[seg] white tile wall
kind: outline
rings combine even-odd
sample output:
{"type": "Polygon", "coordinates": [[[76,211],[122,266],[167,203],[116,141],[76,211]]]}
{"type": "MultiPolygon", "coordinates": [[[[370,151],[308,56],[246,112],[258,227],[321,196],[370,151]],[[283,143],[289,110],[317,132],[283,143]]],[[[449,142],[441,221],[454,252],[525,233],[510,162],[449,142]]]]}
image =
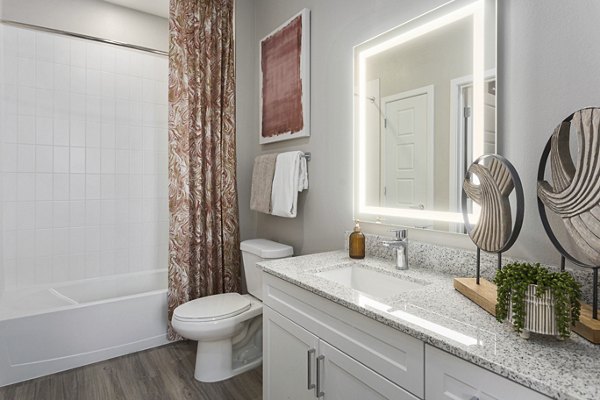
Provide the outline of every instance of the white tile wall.
{"type": "Polygon", "coordinates": [[[8,26],[0,24],[0,83],[2,87],[0,134],[0,248],[1,252],[0,283],[9,288],[166,267],[168,230],[167,175],[167,87],[168,67],[167,58],[124,48],[8,26]]]}

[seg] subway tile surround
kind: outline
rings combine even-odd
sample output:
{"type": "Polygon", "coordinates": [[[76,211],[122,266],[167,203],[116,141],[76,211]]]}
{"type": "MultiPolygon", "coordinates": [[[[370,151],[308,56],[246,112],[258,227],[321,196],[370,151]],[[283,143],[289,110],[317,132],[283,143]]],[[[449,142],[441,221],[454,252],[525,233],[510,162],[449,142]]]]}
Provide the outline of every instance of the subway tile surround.
{"type": "Polygon", "coordinates": [[[1,243],[4,285],[7,289],[12,288],[166,267],[168,231],[167,134],[167,88],[168,66],[166,57],[75,38],[1,25],[0,30],[2,51],[0,81],[2,88],[0,137],[1,243]]]}

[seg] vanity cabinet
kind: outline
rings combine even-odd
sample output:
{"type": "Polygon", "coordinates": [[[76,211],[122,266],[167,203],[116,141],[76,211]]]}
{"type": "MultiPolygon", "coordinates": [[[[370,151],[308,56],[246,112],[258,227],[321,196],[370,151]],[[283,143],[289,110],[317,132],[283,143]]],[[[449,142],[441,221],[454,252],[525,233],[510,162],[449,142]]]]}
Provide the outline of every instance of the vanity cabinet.
{"type": "Polygon", "coordinates": [[[417,400],[417,398],[333,346],[314,335],[272,309],[265,307],[263,312],[264,336],[263,377],[264,399],[274,400],[285,399],[296,400],[333,399],[337,400],[360,399],[387,400],[417,400]]]}
{"type": "Polygon", "coordinates": [[[343,306],[269,274],[263,274],[263,400],[301,399],[338,400],[364,399],[427,400],[510,400],[518,399],[549,400],[545,396],[491,372],[424,343],[419,340],[343,306]]]}
{"type": "Polygon", "coordinates": [[[318,399],[382,399],[415,400],[424,396],[424,346],[423,342],[340,305],[332,302],[266,273],[263,280],[263,378],[264,400],[299,399],[314,399],[318,382],[323,395],[318,399]]]}

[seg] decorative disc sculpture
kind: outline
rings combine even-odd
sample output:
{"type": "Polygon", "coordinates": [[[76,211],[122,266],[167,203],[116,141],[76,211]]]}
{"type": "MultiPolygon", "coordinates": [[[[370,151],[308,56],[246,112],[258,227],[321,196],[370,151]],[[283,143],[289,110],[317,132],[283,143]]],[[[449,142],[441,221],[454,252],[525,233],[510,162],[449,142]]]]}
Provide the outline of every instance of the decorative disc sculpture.
{"type": "Polygon", "coordinates": [[[524,212],[524,197],[521,182],[517,172],[510,162],[500,155],[485,155],[480,157],[472,163],[468,170],[463,183],[463,191],[461,200],[463,217],[465,227],[470,237],[477,247],[477,261],[476,278],[455,278],[454,287],[463,294],[478,304],[487,311],[495,316],[496,292],[496,287],[488,281],[480,278],[481,251],[498,254],[498,270],[502,264],[502,253],[508,250],[515,242],[521,230],[524,212]],[[474,226],[470,223],[467,208],[467,197],[480,206],[481,210],[478,221],[474,226]],[[516,197],[516,206],[514,222],[511,208],[510,195],[514,190],[516,197]]]}
{"type": "Polygon", "coordinates": [[[463,183],[464,194],[481,206],[480,218],[476,226],[472,228],[466,214],[466,207],[463,205],[463,217],[470,237],[477,247],[487,252],[499,253],[504,251],[515,242],[510,240],[512,236],[516,239],[521,227],[522,218],[518,218],[518,227],[513,229],[511,208],[509,197],[515,186],[515,180],[520,181],[515,171],[516,179],[512,177],[508,161],[497,155],[480,157],[469,167],[467,176],[463,183]],[[469,176],[477,176],[479,184],[474,183],[469,176]],[[482,164],[486,159],[490,159],[489,166],[482,164]]]}
{"type": "Polygon", "coordinates": [[[498,254],[498,268],[501,268],[501,254],[506,251],[514,244],[521,230],[524,212],[524,199],[522,185],[518,174],[510,162],[500,155],[485,155],[480,157],[472,163],[468,170],[463,183],[462,206],[463,218],[467,232],[477,247],[477,277],[479,281],[480,250],[498,254]],[[467,210],[467,196],[481,207],[480,217],[476,225],[472,226],[469,220],[467,210]],[[516,196],[516,214],[514,224],[512,218],[511,206],[509,196],[514,189],[516,196]]]}
{"type": "MultiPolygon", "coordinates": [[[[584,334],[583,336],[597,343],[600,339],[600,324],[597,313],[598,303],[598,271],[600,264],[600,108],[585,108],[573,113],[557,126],[547,143],[541,157],[538,172],[538,208],[543,225],[552,243],[561,255],[561,269],[564,269],[565,258],[578,266],[593,269],[593,302],[590,313],[589,306],[582,306],[581,324],[586,324],[586,314],[591,314],[590,329],[595,330],[594,341],[584,334]],[[566,250],[557,238],[548,220],[547,209],[558,216],[566,233],[572,240],[570,252],[566,250]],[[571,158],[570,135],[572,127],[576,130],[579,147],[575,161],[571,158]],[[548,157],[550,157],[551,183],[544,179],[548,157]]],[[[576,327],[575,331],[581,334],[576,327]]]]}

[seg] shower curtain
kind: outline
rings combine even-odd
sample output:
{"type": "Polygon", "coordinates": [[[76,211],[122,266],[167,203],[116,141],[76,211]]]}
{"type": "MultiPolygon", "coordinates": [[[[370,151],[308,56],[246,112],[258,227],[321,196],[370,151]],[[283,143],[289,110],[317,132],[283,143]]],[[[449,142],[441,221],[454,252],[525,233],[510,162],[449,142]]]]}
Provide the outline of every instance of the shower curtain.
{"type": "MultiPolygon", "coordinates": [[[[234,13],[233,0],[171,0],[169,23],[170,37],[169,60],[169,206],[170,212],[168,312],[169,322],[175,307],[192,299],[215,294],[240,291],[239,221],[236,184],[235,123],[235,87],[233,23],[234,13]]],[[[169,323],[169,339],[174,340],[179,338],[169,323]]]]}

